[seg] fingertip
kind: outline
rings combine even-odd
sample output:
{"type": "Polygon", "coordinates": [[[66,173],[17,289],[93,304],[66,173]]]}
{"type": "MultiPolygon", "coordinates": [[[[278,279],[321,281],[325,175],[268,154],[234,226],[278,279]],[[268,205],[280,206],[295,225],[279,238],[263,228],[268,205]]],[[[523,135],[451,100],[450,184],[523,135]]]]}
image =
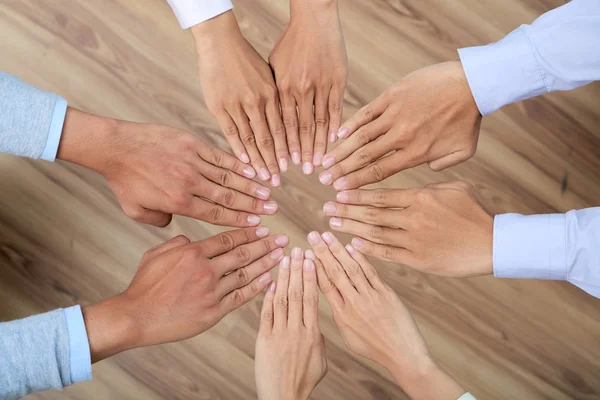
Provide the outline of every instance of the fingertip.
{"type": "Polygon", "coordinates": [[[259,216],[255,215],[250,215],[247,217],[247,221],[250,226],[255,226],[261,223],[261,219],[259,216]]]}
{"type": "Polygon", "coordinates": [[[358,249],[364,247],[364,242],[362,239],[358,238],[354,237],[351,242],[352,246],[358,249]]]}
{"type": "Polygon", "coordinates": [[[239,157],[239,158],[242,162],[246,164],[250,162],[250,159],[247,153],[242,153],[239,157]]]}
{"type": "Polygon", "coordinates": [[[309,244],[313,246],[318,244],[320,240],[319,238],[319,234],[315,231],[311,232],[310,232],[307,237],[309,244]]]}
{"type": "Polygon", "coordinates": [[[256,176],[256,172],[255,171],[251,166],[247,165],[243,167],[242,174],[246,177],[250,179],[252,179],[256,176]]]}
{"type": "Polygon", "coordinates": [[[333,244],[335,238],[331,232],[325,232],[321,235],[323,239],[323,240],[329,245],[333,244]]]}
{"type": "Polygon", "coordinates": [[[292,160],[293,164],[298,165],[300,165],[301,161],[301,157],[299,152],[293,152],[291,155],[292,160]]]}
{"type": "Polygon", "coordinates": [[[305,258],[309,259],[314,261],[315,259],[315,254],[313,250],[312,249],[308,249],[306,250],[305,251],[305,258]]]}
{"type": "Polygon", "coordinates": [[[338,131],[337,135],[339,139],[340,138],[344,138],[347,137],[349,133],[349,129],[346,127],[341,127],[338,131]]]}
{"type": "Polygon", "coordinates": [[[315,267],[313,261],[310,259],[305,259],[303,263],[303,267],[304,271],[309,272],[311,272],[315,270],[315,267]]]}
{"type": "Polygon", "coordinates": [[[268,287],[267,289],[267,293],[272,296],[274,295],[276,288],[276,282],[274,281],[272,281],[268,287]]]}
{"type": "Polygon", "coordinates": [[[273,187],[277,187],[280,186],[280,175],[278,174],[273,174],[271,177],[271,178],[270,182],[273,187]]]}
{"type": "Polygon", "coordinates": [[[279,161],[279,165],[280,169],[282,172],[286,172],[288,169],[288,162],[287,158],[283,157],[281,157],[279,161]]]}
{"type": "Polygon", "coordinates": [[[309,162],[305,162],[302,167],[303,173],[306,175],[311,175],[314,170],[314,166],[313,164],[309,162]]]}

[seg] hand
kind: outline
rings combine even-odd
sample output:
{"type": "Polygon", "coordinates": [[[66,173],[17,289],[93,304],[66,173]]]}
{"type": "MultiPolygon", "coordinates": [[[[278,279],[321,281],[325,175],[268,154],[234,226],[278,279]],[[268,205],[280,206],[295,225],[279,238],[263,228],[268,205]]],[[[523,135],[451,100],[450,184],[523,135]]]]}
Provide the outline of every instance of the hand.
{"type": "Polygon", "coordinates": [[[271,283],[264,300],[259,332],[256,344],[255,371],[258,396],[258,400],[306,400],[313,390],[325,375],[327,371],[324,342],[318,323],[318,302],[317,279],[313,260],[303,260],[302,249],[293,248],[291,264],[289,257],[284,257],[280,264],[277,284],[271,283]]]}
{"type": "Polygon", "coordinates": [[[305,256],[316,263],[319,286],[332,309],[334,320],[340,331],[348,348],[359,355],[370,359],[388,369],[405,392],[413,399],[456,399],[466,392],[434,362],[428,351],[427,346],[411,314],[393,290],[381,280],[375,269],[362,254],[349,245],[345,247],[329,232],[325,232],[321,238],[317,232],[310,232],[308,239],[314,251],[307,251],[305,256]]]}
{"type": "Polygon", "coordinates": [[[58,158],[76,163],[99,172],[105,177],[127,215],[137,221],[163,227],[169,224],[173,214],[179,214],[219,225],[242,227],[258,225],[262,219],[256,214],[274,214],[277,209],[277,203],[264,201],[271,195],[267,188],[250,180],[256,174],[251,167],[243,164],[227,153],[209,146],[197,137],[187,132],[164,126],[145,124],[139,124],[99,117],[69,108],[58,153],[58,158]]]}
{"type": "Polygon", "coordinates": [[[95,362],[125,350],[186,339],[208,330],[230,312],[249,301],[272,281],[269,272],[283,257],[282,247],[287,246],[289,239],[286,235],[270,236],[268,228],[260,227],[225,232],[205,240],[192,243],[185,236],[179,236],[146,252],[142,259],[137,273],[127,290],[122,294],[82,309],[89,340],[92,359],[95,362]]]}
{"type": "Polygon", "coordinates": [[[232,12],[229,11],[192,28],[198,57],[199,74],[207,107],[216,118],[235,155],[244,163],[251,162],[262,181],[270,180],[273,186],[280,186],[280,171],[286,171],[288,167],[288,151],[283,124],[281,120],[278,96],[271,69],[265,61],[243,37],[232,12]]]}
{"type": "Polygon", "coordinates": [[[337,0],[290,0],[291,16],[289,23],[269,57],[269,61],[274,71],[281,101],[282,112],[292,159],[295,164],[300,164],[300,151],[305,174],[311,174],[316,166],[320,166],[327,147],[327,135],[333,143],[341,121],[344,91],[347,79],[347,60],[345,46],[337,6],[337,0]]]}
{"type": "Polygon", "coordinates": [[[356,235],[351,244],[361,252],[384,260],[397,262],[427,273],[452,277],[470,277],[493,273],[492,258],[493,216],[485,210],[475,189],[467,182],[446,182],[432,185],[420,189],[394,190],[383,189],[375,190],[355,190],[340,192],[337,196],[338,202],[327,202],[324,207],[324,214],[335,217],[330,219],[330,227],[337,231],[356,235]]]}
{"type": "Polygon", "coordinates": [[[325,185],[333,184],[336,190],[352,189],[371,183],[378,182],[400,171],[426,163],[436,172],[467,160],[475,153],[482,118],[472,95],[460,62],[447,62],[419,70],[405,77],[369,104],[365,106],[343,124],[338,134],[341,138],[350,137],[323,158],[323,166],[329,169],[320,174],[319,179],[325,185]]]}

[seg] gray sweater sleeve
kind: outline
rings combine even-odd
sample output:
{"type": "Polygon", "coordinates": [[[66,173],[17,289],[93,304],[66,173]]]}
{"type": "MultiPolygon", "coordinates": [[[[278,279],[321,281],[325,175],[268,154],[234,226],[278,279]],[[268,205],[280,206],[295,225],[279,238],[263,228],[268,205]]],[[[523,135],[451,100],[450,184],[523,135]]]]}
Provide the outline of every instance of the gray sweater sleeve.
{"type": "Polygon", "coordinates": [[[63,309],[58,309],[47,313],[33,316],[24,319],[0,323],[0,399],[17,399],[30,393],[43,390],[54,389],[61,389],[72,384],[70,375],[69,352],[69,340],[66,317],[63,309]]]}
{"type": "Polygon", "coordinates": [[[0,153],[6,153],[33,158],[40,158],[50,161],[54,161],[58,148],[67,108],[67,102],[61,97],[53,93],[48,93],[29,85],[15,77],[0,71],[0,153]]]}

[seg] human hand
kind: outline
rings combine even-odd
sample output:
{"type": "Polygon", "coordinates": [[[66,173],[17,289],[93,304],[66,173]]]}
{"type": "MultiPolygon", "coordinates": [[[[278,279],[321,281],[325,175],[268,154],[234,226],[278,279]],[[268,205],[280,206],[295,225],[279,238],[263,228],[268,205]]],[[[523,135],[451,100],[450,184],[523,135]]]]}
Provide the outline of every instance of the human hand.
{"type": "Polygon", "coordinates": [[[349,244],[344,248],[333,234],[326,232],[320,237],[317,232],[311,232],[307,238],[314,251],[308,250],[305,256],[316,263],[319,286],[332,309],[334,320],[340,331],[348,348],[359,355],[370,359],[388,369],[405,392],[413,399],[456,399],[466,392],[430,357],[426,343],[409,311],[394,291],[381,280],[377,272],[364,256],[349,244]]]}
{"type": "Polygon", "coordinates": [[[264,299],[258,336],[256,343],[255,372],[258,396],[258,400],[303,400],[308,398],[310,394],[327,372],[327,363],[325,355],[324,341],[318,325],[318,300],[317,279],[314,263],[310,260],[303,260],[303,254],[301,249],[295,247],[292,251],[292,258],[285,256],[280,264],[277,283],[271,283],[264,299]]]}
{"type": "Polygon", "coordinates": [[[449,277],[470,277],[493,273],[492,260],[493,216],[485,210],[475,188],[466,182],[457,181],[440,183],[417,189],[397,190],[380,189],[376,190],[355,190],[339,192],[337,196],[337,202],[329,202],[324,205],[324,214],[334,217],[330,219],[330,227],[337,231],[357,235],[352,241],[353,246],[361,252],[384,260],[397,262],[421,271],[449,277]]]}
{"type": "Polygon", "coordinates": [[[328,169],[320,174],[319,178],[322,183],[328,185],[332,184],[336,190],[352,189],[371,183],[378,182],[400,171],[426,163],[436,172],[467,160],[475,153],[482,118],[472,95],[460,62],[447,62],[421,69],[410,74],[388,89],[376,99],[362,108],[352,117],[343,124],[338,134],[342,138],[349,138],[323,157],[323,166],[328,169]]]}
{"type": "Polygon", "coordinates": [[[281,118],[277,90],[270,67],[242,35],[232,11],[229,11],[191,28],[195,40],[198,59],[199,74],[207,107],[216,118],[235,155],[244,163],[251,162],[259,177],[263,181],[269,180],[273,186],[280,186],[280,171],[286,171],[288,167],[288,151],[284,128],[281,118]]]}
{"type": "Polygon", "coordinates": [[[251,180],[256,175],[252,167],[243,164],[227,153],[209,146],[193,134],[165,126],[133,123],[100,117],[69,108],[57,158],[76,163],[97,171],[105,177],[127,215],[137,221],[163,227],[169,224],[173,214],[179,214],[219,225],[242,227],[258,225],[262,219],[257,215],[274,214],[277,209],[277,203],[267,200],[271,195],[267,188],[251,180]]]}
{"type": "Polygon", "coordinates": [[[311,174],[316,166],[321,165],[323,156],[327,148],[327,137],[329,132],[330,141],[335,141],[337,131],[341,122],[344,92],[347,79],[347,60],[345,47],[336,0],[313,1],[301,0],[290,0],[291,14],[290,21],[268,59],[275,74],[288,141],[289,148],[293,162],[298,165],[302,159],[304,174],[311,174]]]}
{"type": "Polygon", "coordinates": [[[201,241],[192,243],[184,236],[178,236],[146,252],[141,261],[140,266],[130,285],[124,293],[93,305],[84,307],[83,314],[89,339],[92,361],[95,362],[122,351],[134,348],[182,340],[192,337],[209,329],[230,312],[249,301],[272,281],[269,271],[284,257],[283,248],[290,242],[286,235],[270,236],[268,228],[260,227],[229,231],[201,241]]]}

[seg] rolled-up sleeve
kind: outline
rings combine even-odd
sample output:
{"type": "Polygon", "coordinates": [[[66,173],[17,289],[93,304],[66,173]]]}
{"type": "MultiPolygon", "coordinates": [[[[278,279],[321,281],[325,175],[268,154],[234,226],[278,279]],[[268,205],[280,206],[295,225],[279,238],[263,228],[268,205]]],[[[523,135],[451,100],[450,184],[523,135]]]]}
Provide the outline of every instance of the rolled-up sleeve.
{"type": "Polygon", "coordinates": [[[231,0],[167,0],[177,18],[183,30],[203,22],[232,9],[233,7],[231,0]]]}

